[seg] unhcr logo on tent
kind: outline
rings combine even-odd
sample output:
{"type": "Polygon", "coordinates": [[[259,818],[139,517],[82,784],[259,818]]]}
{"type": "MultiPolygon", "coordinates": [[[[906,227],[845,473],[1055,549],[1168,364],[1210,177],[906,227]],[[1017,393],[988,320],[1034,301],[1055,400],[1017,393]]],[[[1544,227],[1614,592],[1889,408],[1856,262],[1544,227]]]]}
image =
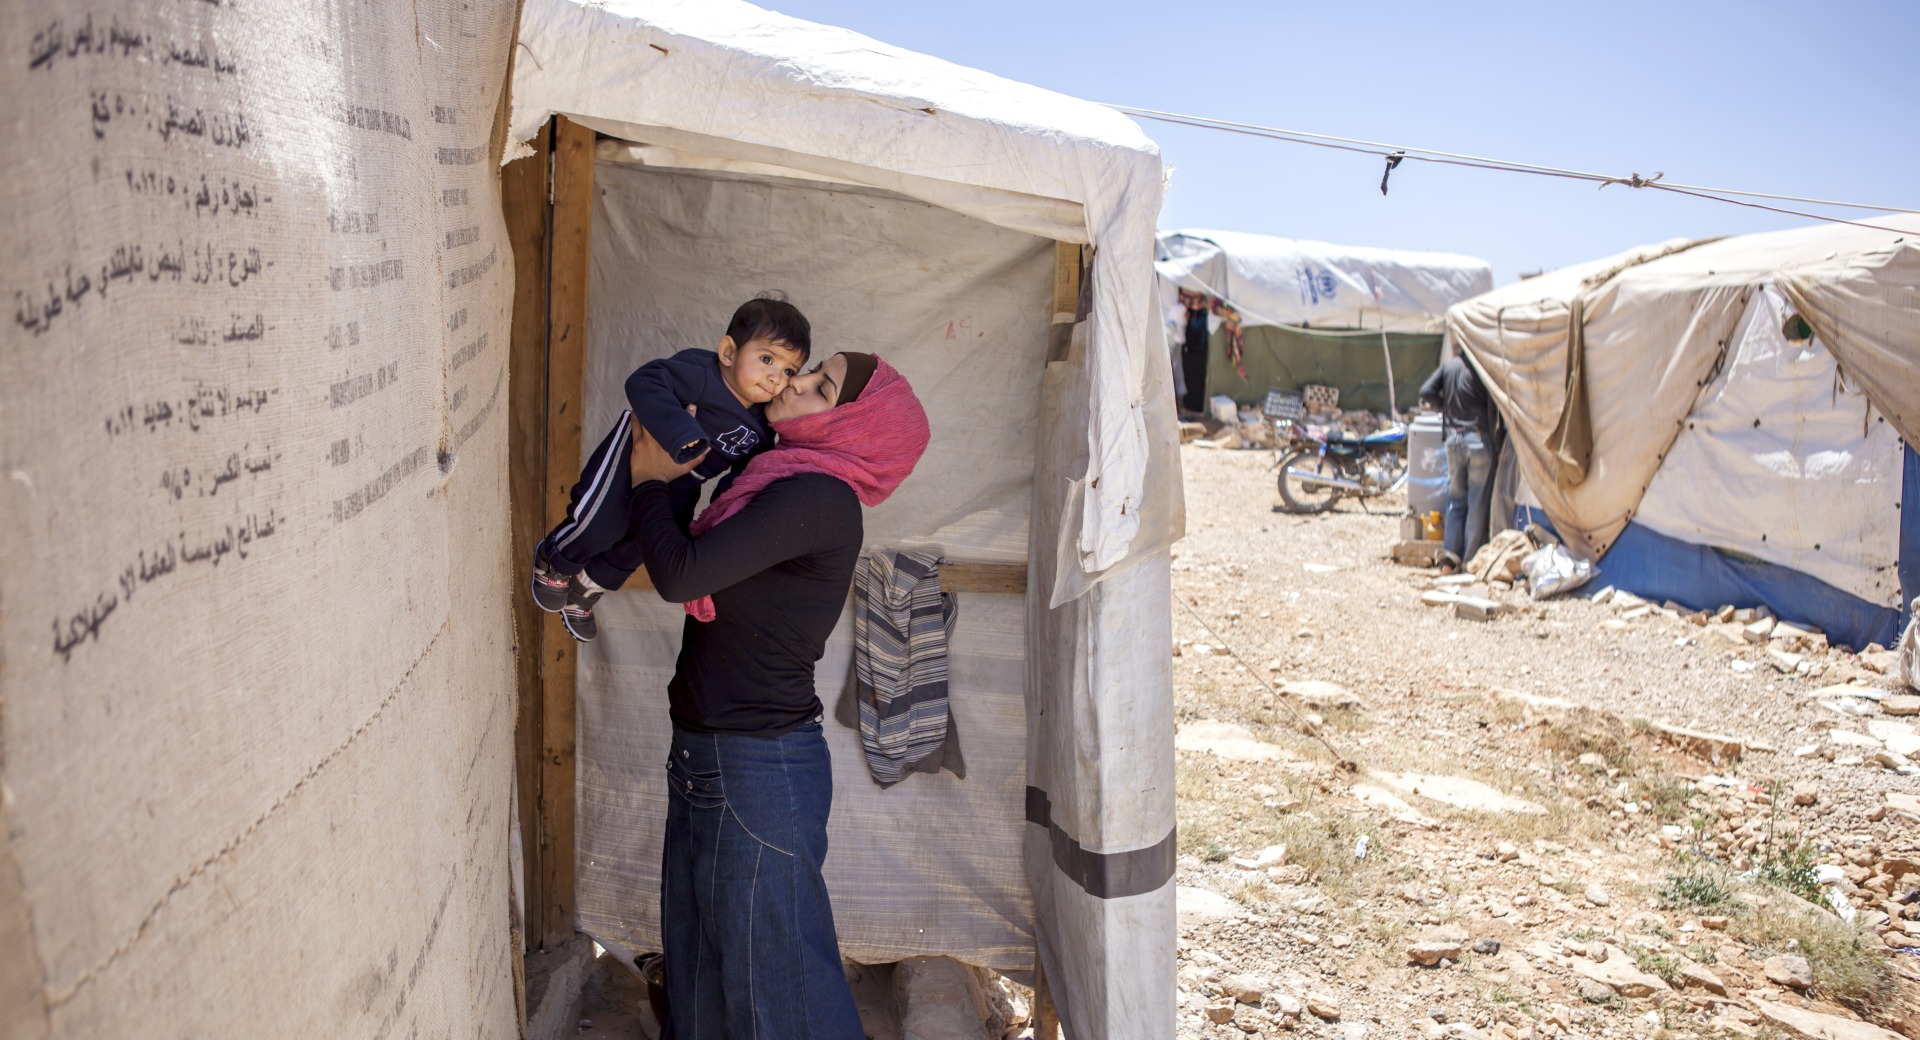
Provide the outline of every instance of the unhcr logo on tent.
{"type": "Polygon", "coordinates": [[[1332,300],[1337,292],[1338,284],[1332,272],[1324,268],[1302,267],[1297,274],[1302,305],[1315,305],[1332,300]]]}

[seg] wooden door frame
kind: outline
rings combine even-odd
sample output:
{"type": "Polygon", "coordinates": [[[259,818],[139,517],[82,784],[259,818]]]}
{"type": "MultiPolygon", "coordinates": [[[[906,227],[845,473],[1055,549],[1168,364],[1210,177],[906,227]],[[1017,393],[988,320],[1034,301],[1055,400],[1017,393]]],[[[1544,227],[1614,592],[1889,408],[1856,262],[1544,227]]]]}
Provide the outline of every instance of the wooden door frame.
{"type": "MultiPolygon", "coordinates": [[[[594,132],[558,115],[532,141],[533,154],[508,163],[502,173],[502,203],[516,270],[509,365],[509,495],[516,573],[524,578],[534,544],[564,512],[581,460],[587,289],[592,223],[594,132]]],[[[577,646],[556,615],[540,612],[516,582],[514,593],[517,706],[515,764],[523,862],[524,922],[527,949],[557,949],[575,935],[576,703],[577,646]]]]}

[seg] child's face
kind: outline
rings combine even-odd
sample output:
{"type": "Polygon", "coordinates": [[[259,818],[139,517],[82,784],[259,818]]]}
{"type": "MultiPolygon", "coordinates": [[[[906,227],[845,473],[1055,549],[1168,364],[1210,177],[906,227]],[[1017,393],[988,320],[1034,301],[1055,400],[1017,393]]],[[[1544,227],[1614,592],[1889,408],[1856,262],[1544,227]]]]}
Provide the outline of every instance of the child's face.
{"type": "Polygon", "coordinates": [[[801,355],[787,344],[762,338],[756,338],[743,345],[735,345],[730,337],[723,337],[717,351],[724,378],[737,397],[750,404],[765,404],[785,389],[790,378],[798,372],[803,362],[801,355]]]}

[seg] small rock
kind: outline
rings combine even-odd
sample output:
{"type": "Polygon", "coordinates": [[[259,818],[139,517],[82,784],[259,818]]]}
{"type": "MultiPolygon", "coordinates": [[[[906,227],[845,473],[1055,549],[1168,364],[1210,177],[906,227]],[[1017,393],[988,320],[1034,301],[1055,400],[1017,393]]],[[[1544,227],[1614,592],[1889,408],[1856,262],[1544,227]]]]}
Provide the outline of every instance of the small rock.
{"type": "Polygon", "coordinates": [[[1496,955],[1500,952],[1501,944],[1497,939],[1486,938],[1475,941],[1470,949],[1476,954],[1488,956],[1496,955]]]}
{"type": "Polygon", "coordinates": [[[1305,1001],[1307,1010],[1317,1017],[1330,1021],[1338,1020],[1341,1015],[1341,1006],[1336,997],[1321,991],[1309,991],[1305,1001]]]}
{"type": "Polygon", "coordinates": [[[1795,954],[1781,954],[1766,959],[1762,966],[1765,976],[1773,982],[1798,990],[1810,989],[1814,981],[1810,965],[1805,957],[1795,954]]]}
{"type": "MultiPolygon", "coordinates": [[[[1671,988],[1660,978],[1642,971],[1623,953],[1613,951],[1619,955],[1609,955],[1604,962],[1575,961],[1571,966],[1576,974],[1607,986],[1621,996],[1629,998],[1645,997],[1657,992],[1667,991],[1671,988]]],[[[1605,944],[1597,942],[1591,945],[1605,948],[1605,944]]]]}
{"type": "Polygon", "coordinates": [[[1785,1028],[1794,1036],[1817,1037],[1826,1040],[1898,1040],[1901,1035],[1868,1023],[1755,998],[1752,1003],[1760,1015],[1785,1028]]]}
{"type": "Polygon", "coordinates": [[[1743,634],[1747,642],[1757,644],[1766,643],[1771,635],[1775,622],[1770,618],[1763,618],[1744,625],[1743,634]]]}
{"type": "Polygon", "coordinates": [[[1344,933],[1337,933],[1330,936],[1329,941],[1334,948],[1341,949],[1351,946],[1353,939],[1351,935],[1344,933]]]}
{"type": "Polygon", "coordinates": [[[1615,994],[1612,988],[1603,983],[1590,979],[1582,979],[1578,982],[1578,993],[1581,998],[1590,1003],[1603,1003],[1612,1000],[1615,994]]]}
{"type": "Polygon", "coordinates": [[[1723,931],[1729,926],[1729,917],[1722,915],[1703,916],[1700,920],[1701,925],[1710,930],[1723,931]]]}
{"type": "Polygon", "coordinates": [[[1264,989],[1257,980],[1245,975],[1231,975],[1222,980],[1220,984],[1225,994],[1240,1003],[1257,1006],[1261,1004],[1265,995],[1264,989]]]}
{"type": "Polygon", "coordinates": [[[1509,862],[1518,858],[1519,850],[1515,845],[1509,842],[1503,842],[1496,848],[1496,856],[1500,862],[1509,862]]]}
{"type": "Polygon", "coordinates": [[[1818,802],[1819,792],[1816,784],[1809,782],[1801,782],[1793,785],[1792,790],[1792,802],[1798,806],[1810,806],[1818,802]]]}
{"type": "Polygon", "coordinates": [[[1271,999],[1274,1004],[1273,1012],[1283,1020],[1291,1020],[1298,1019],[1304,1011],[1304,1006],[1300,1000],[1288,994],[1274,994],[1271,999]]]}
{"type": "Polygon", "coordinates": [[[1227,1001],[1210,1005],[1205,1010],[1206,1017],[1215,1024],[1226,1024],[1233,1020],[1236,1009],[1236,1003],[1232,1001],[1227,1001]]]}
{"type": "Polygon", "coordinates": [[[1902,695],[1884,697],[1879,703],[1881,710],[1886,714],[1898,716],[1920,715],[1920,695],[1902,695]]]}
{"type": "Polygon", "coordinates": [[[1686,985],[1698,987],[1720,996],[1728,996],[1728,991],[1724,983],[1708,969],[1685,957],[1678,958],[1679,972],[1686,985]]]}
{"type": "Polygon", "coordinates": [[[1783,673],[1793,673],[1800,668],[1804,660],[1803,655],[1783,650],[1779,646],[1768,645],[1766,655],[1769,662],[1775,669],[1783,673]]]}
{"type": "Polygon", "coordinates": [[[1604,907],[1610,904],[1610,897],[1603,887],[1596,883],[1588,885],[1583,895],[1589,904],[1598,907],[1604,907]]]}
{"type": "Polygon", "coordinates": [[[1406,955],[1409,962],[1429,967],[1436,966],[1443,959],[1459,959],[1462,953],[1462,945],[1456,942],[1428,941],[1413,943],[1406,948],[1406,955]]]}
{"type": "Polygon", "coordinates": [[[1365,710],[1366,704],[1348,689],[1332,682],[1317,680],[1297,680],[1284,683],[1279,692],[1284,696],[1295,698],[1310,706],[1319,708],[1332,707],[1352,707],[1365,710]]]}

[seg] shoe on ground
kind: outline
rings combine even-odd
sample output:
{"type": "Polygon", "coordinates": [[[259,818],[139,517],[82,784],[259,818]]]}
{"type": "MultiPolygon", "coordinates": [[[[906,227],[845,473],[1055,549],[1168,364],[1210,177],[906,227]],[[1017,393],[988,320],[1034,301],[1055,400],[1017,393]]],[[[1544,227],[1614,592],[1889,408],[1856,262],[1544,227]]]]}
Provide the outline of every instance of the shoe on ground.
{"type": "Polygon", "coordinates": [[[560,610],[563,623],[570,634],[579,642],[592,641],[597,635],[597,625],[593,612],[594,605],[604,593],[604,589],[589,589],[584,585],[579,576],[575,576],[571,581],[565,606],[560,610]]]}
{"type": "Polygon", "coordinates": [[[536,547],[532,565],[531,590],[534,601],[541,610],[548,612],[560,612],[567,605],[572,579],[556,570],[540,548],[536,547]]]}

